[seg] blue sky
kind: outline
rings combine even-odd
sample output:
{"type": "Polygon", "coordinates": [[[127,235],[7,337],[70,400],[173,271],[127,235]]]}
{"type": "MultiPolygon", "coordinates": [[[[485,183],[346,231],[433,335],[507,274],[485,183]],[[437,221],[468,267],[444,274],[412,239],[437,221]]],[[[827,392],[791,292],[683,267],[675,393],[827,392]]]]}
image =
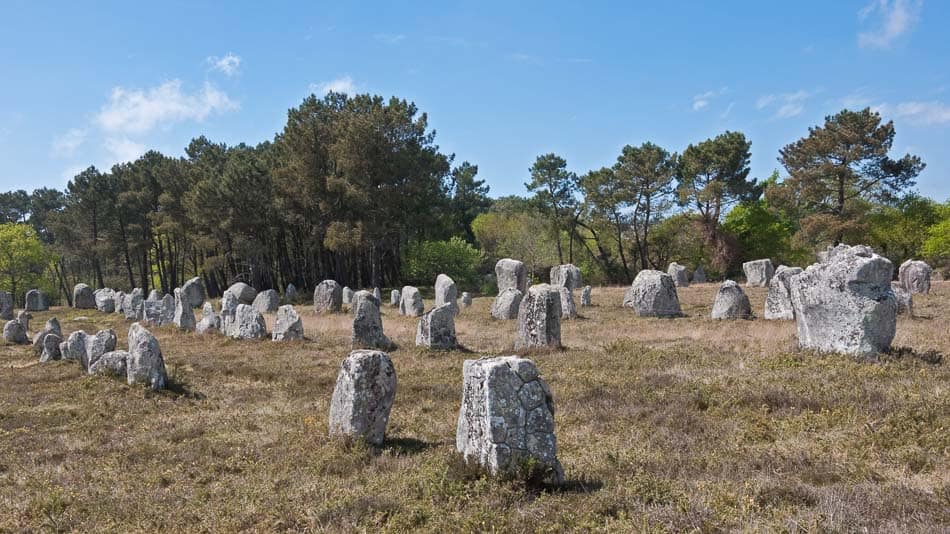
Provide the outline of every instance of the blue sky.
{"type": "Polygon", "coordinates": [[[329,88],[407,97],[428,113],[442,150],[477,164],[493,195],[522,194],[530,165],[540,153],[557,152],[579,173],[613,163],[623,145],[652,141],[674,152],[728,129],[742,131],[752,140],[753,176],[766,177],[777,166],[778,150],[844,107],[872,106],[896,124],[895,154],[916,153],[928,164],[917,190],[941,201],[950,197],[950,2],[929,0],[864,0],[860,1],[740,2],[537,2],[485,2],[275,3],[169,2],[2,2],[0,8],[0,189],[63,187],[71,176],[92,163],[104,169],[153,148],[179,156],[190,139],[199,135],[230,144],[268,140],[283,127],[287,111],[312,91],[320,94],[329,88]]]}

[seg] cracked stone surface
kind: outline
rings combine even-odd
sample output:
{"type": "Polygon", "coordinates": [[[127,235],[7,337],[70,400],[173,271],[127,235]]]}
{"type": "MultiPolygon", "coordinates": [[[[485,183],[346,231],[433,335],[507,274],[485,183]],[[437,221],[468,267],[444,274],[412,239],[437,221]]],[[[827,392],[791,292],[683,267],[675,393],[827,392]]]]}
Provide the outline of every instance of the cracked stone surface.
{"type": "Polygon", "coordinates": [[[509,258],[504,258],[497,262],[495,268],[496,281],[499,294],[510,288],[516,289],[523,294],[527,289],[527,271],[523,262],[509,258]]]}
{"type": "Polygon", "coordinates": [[[790,267],[782,265],[776,270],[770,282],[766,300],[764,317],[768,320],[795,320],[794,309],[792,305],[791,299],[789,279],[793,276],[800,274],[803,270],[798,267],[790,267]]]}
{"type": "Polygon", "coordinates": [[[400,314],[406,316],[415,317],[422,316],[424,309],[424,303],[421,294],[417,288],[412,286],[404,286],[401,292],[400,309],[400,314]]]}
{"type": "Polygon", "coordinates": [[[655,270],[641,270],[637,275],[630,288],[626,291],[623,302],[623,306],[634,310],[638,316],[651,317],[679,317],[682,313],[673,279],[666,273],[655,270]]]}
{"type": "Polygon", "coordinates": [[[275,323],[273,330],[272,337],[272,341],[280,341],[299,340],[304,338],[303,326],[300,318],[293,306],[288,304],[279,307],[277,311],[275,323]]]}
{"type": "Polygon", "coordinates": [[[731,280],[727,280],[721,284],[717,293],[712,310],[711,315],[712,319],[722,320],[737,319],[751,319],[754,317],[751,309],[751,305],[748,297],[740,286],[735,282],[731,280]]]}
{"type": "Polygon", "coordinates": [[[515,349],[542,348],[559,348],[561,344],[561,335],[560,322],[562,313],[561,304],[560,288],[546,284],[530,286],[520,305],[518,316],[518,326],[515,349]]]}
{"type": "Polygon", "coordinates": [[[746,279],[746,285],[753,287],[768,287],[774,272],[774,268],[770,259],[760,259],[743,263],[743,269],[746,279]]]}
{"type": "Polygon", "coordinates": [[[395,396],[397,383],[395,370],[387,353],[376,350],[354,350],[342,363],[331,399],[329,414],[329,434],[340,434],[355,437],[374,445],[379,445],[383,443],[390,413],[395,396]]]}
{"type": "Polygon", "coordinates": [[[512,320],[517,319],[523,297],[523,292],[514,288],[507,288],[500,293],[495,299],[491,307],[491,316],[496,319],[501,320],[512,320]]]}
{"type": "Polygon", "coordinates": [[[418,322],[415,345],[437,350],[454,350],[457,346],[457,340],[454,320],[455,316],[455,310],[450,303],[437,307],[421,316],[418,322]]]}
{"type": "Polygon", "coordinates": [[[324,280],[315,287],[313,297],[314,309],[316,313],[336,313],[341,311],[343,302],[342,291],[342,286],[334,280],[324,280]]]}
{"type": "Polygon", "coordinates": [[[379,307],[379,301],[368,291],[362,290],[354,294],[352,306],[353,314],[353,320],[351,334],[352,349],[373,349],[388,350],[393,347],[391,340],[384,334],[379,307]]]}
{"type": "Polygon", "coordinates": [[[902,287],[907,291],[912,294],[918,293],[923,294],[929,294],[930,290],[932,269],[927,263],[917,260],[909,259],[900,265],[898,278],[902,287]]]}
{"type": "Polygon", "coordinates": [[[581,272],[579,268],[572,264],[565,264],[552,267],[550,271],[550,285],[555,286],[563,286],[572,289],[579,289],[583,283],[581,272]]]}
{"type": "Polygon", "coordinates": [[[689,279],[686,267],[675,262],[671,262],[668,267],[667,272],[673,280],[676,287],[689,287],[689,279]]]}
{"type": "Polygon", "coordinates": [[[159,390],[164,388],[167,382],[167,375],[162,353],[157,339],[146,329],[138,323],[133,323],[129,329],[128,338],[129,355],[127,359],[127,383],[131,385],[141,383],[154,390],[159,390]]]}

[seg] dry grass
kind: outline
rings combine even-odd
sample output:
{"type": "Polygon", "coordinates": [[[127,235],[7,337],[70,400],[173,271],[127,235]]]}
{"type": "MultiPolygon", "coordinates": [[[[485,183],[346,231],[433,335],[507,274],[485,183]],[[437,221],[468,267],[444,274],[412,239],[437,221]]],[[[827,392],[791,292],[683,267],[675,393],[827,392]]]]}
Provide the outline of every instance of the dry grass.
{"type": "MultiPolygon", "coordinates": [[[[327,437],[327,409],[338,365],[348,352],[349,316],[318,317],[301,305],[309,341],[292,343],[240,342],[156,329],[173,383],[171,390],[155,394],[110,378],[83,376],[76,364],[61,362],[39,365],[28,347],[0,346],[0,531],[50,530],[95,531],[408,531],[718,531],[937,531],[950,529],[950,374],[947,363],[931,364],[908,351],[873,365],[797,351],[793,324],[763,321],[715,322],[707,318],[717,286],[708,283],[679,291],[688,317],[674,320],[641,319],[618,307],[623,288],[594,289],[595,307],[580,310],[584,318],[563,324],[564,351],[532,355],[555,394],[560,457],[570,482],[563,488],[542,490],[483,477],[462,464],[453,449],[464,358],[511,353],[515,323],[487,320],[491,298],[480,298],[458,320],[459,338],[472,353],[431,353],[414,348],[415,321],[386,308],[385,328],[401,348],[392,353],[400,383],[385,446],[377,451],[327,437]]],[[[930,296],[916,298],[917,319],[900,318],[895,345],[950,355],[950,282],[939,282],[930,296]]],[[[58,310],[35,316],[34,326],[56,314],[66,330],[116,327],[123,348],[127,325],[115,315],[58,310]]],[[[756,310],[762,310],[765,290],[749,290],[756,310]]]]}

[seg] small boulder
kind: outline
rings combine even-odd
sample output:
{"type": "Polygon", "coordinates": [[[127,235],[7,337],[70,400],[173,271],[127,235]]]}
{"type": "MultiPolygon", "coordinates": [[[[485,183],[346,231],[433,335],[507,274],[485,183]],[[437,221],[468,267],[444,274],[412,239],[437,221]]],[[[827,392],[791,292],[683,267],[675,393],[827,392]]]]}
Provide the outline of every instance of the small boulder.
{"type": "Polygon", "coordinates": [[[436,350],[454,350],[457,346],[457,340],[454,320],[455,316],[455,310],[451,304],[444,304],[431,310],[420,317],[417,328],[416,345],[436,350]]]}
{"type": "Polygon", "coordinates": [[[283,305],[278,308],[272,335],[272,341],[281,341],[300,340],[304,338],[302,321],[292,305],[283,305]]]}
{"type": "Polygon", "coordinates": [[[412,286],[404,286],[401,292],[400,309],[400,314],[406,316],[415,317],[422,316],[424,309],[424,305],[422,296],[418,289],[412,286]]]}
{"type": "Polygon", "coordinates": [[[21,310],[17,315],[17,320],[23,327],[27,331],[29,331],[30,322],[33,317],[29,312],[25,310],[21,310]]]}
{"type": "Polygon", "coordinates": [[[378,302],[369,291],[359,291],[354,294],[352,305],[353,317],[351,342],[354,349],[373,349],[388,350],[393,347],[391,340],[384,334],[378,302]]]}
{"type": "Polygon", "coordinates": [[[116,300],[116,295],[115,291],[109,288],[98,289],[94,294],[94,297],[97,310],[104,313],[111,313],[115,312],[116,300]]]}
{"type": "Polygon", "coordinates": [[[42,350],[39,361],[42,362],[47,362],[61,359],[60,345],[63,340],[61,335],[53,332],[49,332],[42,336],[41,343],[42,350]]]}
{"type": "Polygon", "coordinates": [[[250,305],[253,303],[257,295],[257,291],[251,286],[243,282],[236,282],[227,289],[237,298],[240,303],[250,305]]]}
{"type": "Polygon", "coordinates": [[[666,273],[655,270],[640,270],[630,288],[626,291],[623,302],[623,307],[632,308],[638,316],[647,317],[680,317],[682,313],[673,279],[666,273]]]}
{"type": "Polygon", "coordinates": [[[753,287],[768,287],[774,272],[774,268],[770,259],[761,259],[743,263],[743,269],[746,279],[746,285],[753,287]]]}
{"type": "MultiPolygon", "coordinates": [[[[51,318],[45,323],[44,328],[35,334],[32,341],[34,354],[42,354],[45,349],[45,338],[51,334],[55,334],[59,339],[57,343],[62,342],[62,331],[59,323],[56,318],[51,318]]],[[[59,350],[57,346],[56,354],[58,359],[59,350]]]]}
{"type": "Polygon", "coordinates": [[[243,304],[238,304],[234,312],[233,318],[230,323],[226,335],[234,339],[262,339],[267,337],[266,324],[262,314],[249,305],[243,304]]]}
{"type": "Polygon", "coordinates": [[[794,311],[791,300],[789,279],[792,277],[801,273],[802,269],[798,267],[788,267],[781,264],[776,270],[770,282],[766,300],[764,317],[768,320],[795,320],[794,311]]]}
{"type": "Polygon", "coordinates": [[[334,313],[342,311],[342,286],[334,280],[324,280],[316,286],[313,296],[314,309],[316,313],[334,313]]]}
{"type": "Polygon", "coordinates": [[[331,435],[344,435],[361,439],[372,445],[382,445],[397,386],[396,375],[391,359],[385,352],[374,350],[354,350],[342,363],[331,399],[329,414],[329,431],[331,435]]]}
{"type": "Polygon", "coordinates": [[[900,265],[898,278],[902,287],[911,294],[929,294],[931,285],[932,268],[926,263],[918,260],[909,259],[900,265]]]}
{"type": "Polygon", "coordinates": [[[75,361],[80,362],[84,369],[88,367],[88,359],[86,353],[87,334],[83,331],[74,331],[68,337],[59,347],[60,353],[63,360],[75,361]]]}
{"type": "Polygon", "coordinates": [[[591,300],[592,289],[589,285],[582,288],[581,293],[580,303],[581,307],[588,307],[592,306],[592,298],[591,300]]]}
{"type": "Polygon", "coordinates": [[[3,338],[7,343],[16,344],[25,344],[29,342],[29,338],[27,336],[27,329],[17,320],[12,320],[5,323],[3,331],[3,338]]]}
{"type": "Polygon", "coordinates": [[[167,376],[163,356],[157,339],[146,329],[138,323],[133,323],[129,329],[128,340],[129,354],[127,360],[127,384],[132,385],[138,383],[142,383],[154,390],[159,390],[165,388],[167,381],[167,376]]]}
{"type": "Polygon", "coordinates": [[[275,289],[268,289],[258,293],[253,303],[253,307],[261,313],[271,313],[276,312],[280,304],[280,300],[279,295],[275,289]]]}
{"type": "Polygon", "coordinates": [[[518,289],[523,295],[527,288],[527,271],[523,262],[508,258],[497,261],[495,268],[496,281],[499,293],[500,294],[509,288],[518,289]]]}
{"type": "Polygon", "coordinates": [[[116,347],[117,339],[115,331],[111,329],[99,330],[95,335],[90,336],[86,336],[85,345],[85,358],[82,362],[83,369],[87,370],[105,354],[114,351],[116,347]]]}
{"type": "Polygon", "coordinates": [[[683,266],[675,262],[669,264],[667,272],[673,280],[676,287],[688,287],[689,285],[688,274],[685,266],[683,266]]]}
{"type": "Polygon", "coordinates": [[[520,307],[523,298],[523,294],[520,290],[510,287],[502,291],[494,300],[491,309],[491,316],[496,319],[501,320],[512,320],[517,319],[520,307]]]}
{"type": "Polygon", "coordinates": [[[752,319],[753,315],[748,297],[737,283],[731,280],[727,280],[720,285],[712,310],[711,317],[718,320],[729,319],[752,319]]]}
{"type": "Polygon", "coordinates": [[[571,264],[553,266],[550,271],[550,281],[552,286],[564,286],[571,290],[580,288],[583,284],[581,270],[573,264],[571,264]]]}
{"type": "Polygon", "coordinates": [[[87,372],[91,375],[104,375],[128,378],[128,361],[131,353],[125,351],[111,351],[104,354],[90,365],[87,372]]]}
{"type": "Polygon", "coordinates": [[[561,347],[560,322],[562,313],[560,291],[558,287],[545,284],[538,284],[530,287],[521,302],[518,315],[518,326],[515,349],[548,348],[557,348],[561,347]]]}
{"type": "Polygon", "coordinates": [[[194,277],[185,282],[181,288],[186,303],[192,308],[197,308],[203,305],[206,298],[206,292],[202,281],[200,277],[194,277]]]}

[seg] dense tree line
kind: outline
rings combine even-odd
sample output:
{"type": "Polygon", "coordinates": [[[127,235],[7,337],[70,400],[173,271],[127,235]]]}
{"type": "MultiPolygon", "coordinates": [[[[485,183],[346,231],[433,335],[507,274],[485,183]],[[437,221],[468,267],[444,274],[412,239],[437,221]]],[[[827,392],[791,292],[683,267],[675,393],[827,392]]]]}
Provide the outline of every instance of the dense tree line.
{"type": "Polygon", "coordinates": [[[781,150],[778,160],[786,172],[760,180],[750,177],[751,144],[741,132],[729,132],[689,145],[678,154],[649,142],[623,148],[613,164],[581,174],[569,170],[567,160],[556,154],[541,154],[527,172],[526,195],[491,199],[476,166],[440,152],[425,114],[403,99],[332,93],[323,98],[310,97],[288,112],[286,126],[270,142],[229,146],[198,136],[178,159],[154,151],[105,171],[90,167],[71,179],[64,192],[48,188],[0,193],[0,228],[6,237],[0,245],[0,289],[15,289],[19,300],[26,286],[41,286],[68,299],[72,285],[81,281],[97,287],[158,289],[167,293],[192,276],[201,276],[212,296],[239,279],[260,288],[310,287],[328,277],[354,287],[397,287],[405,283],[424,284],[447,266],[469,289],[490,289],[484,278],[498,257],[519,257],[541,281],[551,264],[578,263],[593,282],[629,283],[640,269],[665,267],[671,261],[704,268],[713,276],[733,276],[743,261],[763,257],[800,265],[810,263],[816,250],[840,241],[871,244],[896,262],[919,255],[946,268],[950,258],[950,206],[913,194],[914,179],[925,166],[917,156],[890,157],[895,128],[870,110],[840,112],[781,150]]]}

